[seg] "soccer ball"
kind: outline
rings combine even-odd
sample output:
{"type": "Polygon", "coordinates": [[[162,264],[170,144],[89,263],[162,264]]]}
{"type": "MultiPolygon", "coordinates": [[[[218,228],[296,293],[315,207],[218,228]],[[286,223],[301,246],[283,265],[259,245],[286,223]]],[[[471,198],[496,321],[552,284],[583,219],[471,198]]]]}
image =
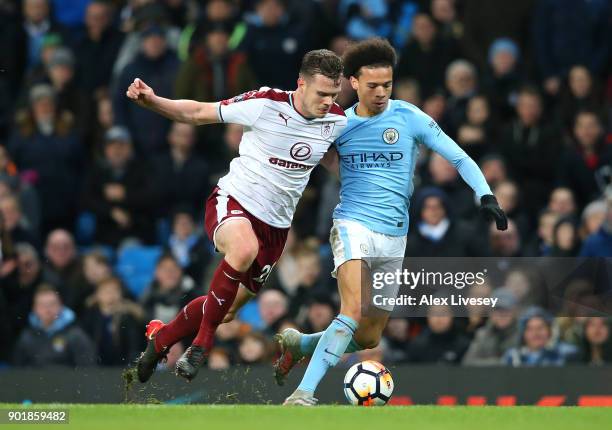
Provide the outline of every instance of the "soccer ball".
{"type": "Polygon", "coordinates": [[[347,372],[344,379],[344,392],[347,399],[350,404],[362,406],[381,406],[386,404],[389,400],[393,391],[394,385],[391,374],[385,366],[378,362],[372,360],[368,360],[353,365],[347,372]]]}

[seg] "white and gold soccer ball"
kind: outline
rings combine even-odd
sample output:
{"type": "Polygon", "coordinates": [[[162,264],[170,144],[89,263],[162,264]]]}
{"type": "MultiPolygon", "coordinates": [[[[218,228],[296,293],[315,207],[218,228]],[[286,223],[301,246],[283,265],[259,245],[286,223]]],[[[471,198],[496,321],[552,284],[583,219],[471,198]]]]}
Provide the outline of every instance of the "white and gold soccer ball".
{"type": "Polygon", "coordinates": [[[349,403],[360,406],[381,406],[386,404],[389,400],[393,392],[394,384],[391,374],[385,366],[378,362],[372,360],[368,360],[353,365],[347,372],[344,379],[344,393],[349,403]]]}

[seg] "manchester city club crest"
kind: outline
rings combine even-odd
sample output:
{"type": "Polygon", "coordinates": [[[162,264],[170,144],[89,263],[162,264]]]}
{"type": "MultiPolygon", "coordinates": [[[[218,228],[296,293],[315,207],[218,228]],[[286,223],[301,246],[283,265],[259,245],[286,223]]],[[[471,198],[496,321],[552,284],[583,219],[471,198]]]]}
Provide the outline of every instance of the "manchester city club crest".
{"type": "Polygon", "coordinates": [[[335,125],[335,123],[329,122],[323,122],[321,128],[321,134],[323,138],[328,138],[332,135],[335,125]]]}
{"type": "Polygon", "coordinates": [[[399,137],[399,133],[397,129],[393,128],[389,128],[384,131],[382,136],[385,143],[390,144],[394,144],[398,141],[399,137]]]}

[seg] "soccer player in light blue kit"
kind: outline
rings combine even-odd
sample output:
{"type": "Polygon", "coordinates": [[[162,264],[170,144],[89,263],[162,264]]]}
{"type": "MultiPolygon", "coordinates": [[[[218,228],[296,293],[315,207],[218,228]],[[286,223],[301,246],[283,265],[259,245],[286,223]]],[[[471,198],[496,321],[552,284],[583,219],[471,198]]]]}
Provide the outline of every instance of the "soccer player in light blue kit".
{"type": "MultiPolygon", "coordinates": [[[[393,68],[396,62],[396,53],[387,40],[375,38],[357,43],[348,48],[344,56],[344,72],[358,94],[359,102],[346,111],[348,126],[335,143],[341,180],[340,201],[333,214],[333,225],[330,237],[335,266],[333,276],[337,277],[341,301],[340,313],[325,331],[308,335],[303,334],[293,329],[287,329],[275,337],[281,346],[282,354],[274,366],[277,380],[281,385],[292,367],[305,356],[312,357],[299,387],[284,403],[291,405],[315,405],[317,401],[314,396],[315,389],[329,368],[337,365],[343,353],[376,347],[393,307],[383,303],[375,306],[384,312],[373,316],[361,316],[361,279],[370,279],[374,272],[392,272],[401,268],[406,244],[409,199],[413,191],[412,181],[420,144],[440,154],[454,166],[480,199],[482,212],[495,220],[498,230],[507,229],[507,220],[475,162],[451,139],[439,127],[434,120],[413,105],[399,100],[391,100],[393,68]]],[[[395,297],[399,285],[387,285],[382,295],[386,297],[395,297]]]]}

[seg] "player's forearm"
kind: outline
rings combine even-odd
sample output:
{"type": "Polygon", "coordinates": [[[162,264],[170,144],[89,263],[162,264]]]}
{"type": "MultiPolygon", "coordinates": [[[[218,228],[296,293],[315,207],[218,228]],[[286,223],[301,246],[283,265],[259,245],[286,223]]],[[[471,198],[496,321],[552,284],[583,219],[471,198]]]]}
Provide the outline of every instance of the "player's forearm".
{"type": "Polygon", "coordinates": [[[479,198],[484,195],[493,194],[485,178],[477,164],[468,155],[466,157],[460,160],[455,166],[463,180],[472,188],[479,198]]]}
{"type": "Polygon", "coordinates": [[[430,143],[429,147],[438,153],[456,168],[463,180],[472,188],[479,198],[487,194],[492,194],[491,190],[485,178],[477,164],[465,152],[455,141],[442,132],[430,143]]]}
{"type": "Polygon", "coordinates": [[[161,115],[173,121],[187,123],[195,125],[207,124],[219,122],[216,110],[216,105],[213,103],[204,103],[186,99],[174,100],[157,96],[153,96],[147,105],[148,108],[161,115]]]}

